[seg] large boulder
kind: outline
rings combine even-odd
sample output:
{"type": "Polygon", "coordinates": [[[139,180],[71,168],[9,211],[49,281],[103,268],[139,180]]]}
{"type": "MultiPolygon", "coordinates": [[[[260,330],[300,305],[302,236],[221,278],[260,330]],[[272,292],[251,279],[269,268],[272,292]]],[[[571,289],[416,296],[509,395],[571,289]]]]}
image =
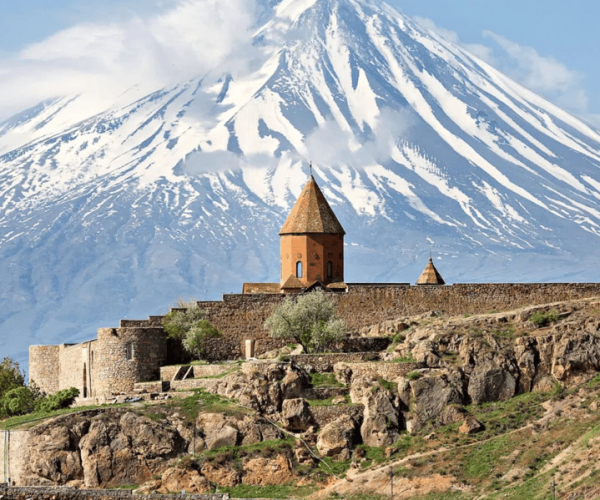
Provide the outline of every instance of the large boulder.
{"type": "Polygon", "coordinates": [[[157,472],[163,469],[167,460],[173,458],[186,449],[186,443],[172,426],[162,424],[131,412],[124,415],[117,421],[112,421],[102,415],[92,420],[89,430],[80,440],[79,446],[84,474],[84,483],[86,488],[106,488],[128,483],[141,484],[148,480],[157,472]]]}
{"type": "Polygon", "coordinates": [[[282,423],[284,428],[295,432],[308,430],[314,423],[313,420],[308,403],[302,398],[284,400],[282,407],[282,423]]]}
{"type": "Polygon", "coordinates": [[[357,424],[349,415],[345,415],[327,425],[319,432],[317,443],[317,448],[320,454],[331,457],[339,454],[345,449],[353,449],[357,441],[357,424]]]}
{"type": "Polygon", "coordinates": [[[208,450],[229,446],[234,446],[238,443],[239,433],[237,426],[237,422],[233,418],[224,416],[223,414],[211,413],[201,413],[198,417],[197,423],[204,433],[206,446],[208,450]]]}
{"type": "Polygon", "coordinates": [[[291,482],[294,478],[294,474],[292,465],[288,459],[282,455],[278,455],[275,459],[269,459],[260,457],[251,459],[244,464],[244,475],[242,480],[243,484],[261,486],[279,485],[291,482]]]}
{"type": "Polygon", "coordinates": [[[163,473],[160,484],[154,484],[152,488],[146,489],[157,490],[161,493],[166,494],[173,492],[179,492],[183,491],[196,494],[206,493],[212,491],[212,487],[207,478],[202,476],[195,470],[176,468],[169,468],[163,473]]]}
{"type": "MultiPolygon", "coordinates": [[[[421,370],[419,379],[408,381],[405,379],[401,385],[410,387],[410,397],[404,402],[406,406],[411,406],[411,413],[413,417],[418,423],[422,424],[441,415],[448,406],[454,404],[462,404],[464,399],[462,388],[462,378],[460,372],[456,371],[436,370],[421,370]],[[411,400],[413,404],[410,405],[411,400]]],[[[402,390],[401,395],[406,399],[406,391],[402,390]]]]}
{"type": "Polygon", "coordinates": [[[207,462],[202,466],[201,473],[211,483],[224,487],[234,487],[241,483],[241,472],[232,465],[228,463],[221,464],[217,463],[207,462]]]}
{"type": "Polygon", "coordinates": [[[515,377],[505,368],[487,364],[477,365],[471,374],[468,387],[468,393],[471,399],[474,404],[481,404],[486,402],[505,401],[513,397],[516,392],[517,382],[515,377]]]}
{"type": "Polygon", "coordinates": [[[301,397],[305,389],[309,387],[310,381],[308,374],[304,370],[294,367],[294,369],[289,369],[286,373],[285,377],[281,380],[280,385],[283,399],[296,399],[301,397]]]}

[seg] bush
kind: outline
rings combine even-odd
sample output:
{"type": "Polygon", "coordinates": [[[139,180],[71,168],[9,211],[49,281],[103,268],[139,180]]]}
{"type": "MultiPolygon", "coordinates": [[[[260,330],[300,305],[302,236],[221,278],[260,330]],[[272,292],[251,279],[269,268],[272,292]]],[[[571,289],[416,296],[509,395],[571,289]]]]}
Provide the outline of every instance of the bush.
{"type": "Polygon", "coordinates": [[[40,400],[36,405],[36,411],[51,412],[61,409],[68,408],[74,403],[75,399],[80,394],[78,388],[72,388],[63,390],[53,395],[40,400]]]}
{"type": "Polygon", "coordinates": [[[539,328],[545,327],[552,323],[557,322],[560,318],[559,313],[554,309],[547,312],[538,311],[530,316],[529,321],[539,328]]]}
{"type": "Polygon", "coordinates": [[[5,393],[1,402],[0,414],[4,417],[23,415],[31,413],[35,410],[35,397],[33,392],[27,387],[23,386],[12,389],[5,393]]]}
{"type": "Polygon", "coordinates": [[[318,290],[298,297],[287,297],[281,306],[277,308],[271,317],[266,320],[264,327],[270,331],[272,337],[292,340],[302,345],[304,352],[325,352],[329,346],[342,339],[345,332],[345,323],[336,317],[334,303],[322,290],[318,290]]]}

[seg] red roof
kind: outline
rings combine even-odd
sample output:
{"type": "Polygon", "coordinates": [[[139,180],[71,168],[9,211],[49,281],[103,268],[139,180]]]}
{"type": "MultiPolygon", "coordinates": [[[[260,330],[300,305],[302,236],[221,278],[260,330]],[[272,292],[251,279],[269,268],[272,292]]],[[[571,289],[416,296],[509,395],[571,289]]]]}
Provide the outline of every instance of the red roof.
{"type": "Polygon", "coordinates": [[[311,175],[289,215],[279,234],[281,235],[311,233],[338,234],[345,235],[345,231],[341,225],[317,184],[313,176],[311,175]]]}

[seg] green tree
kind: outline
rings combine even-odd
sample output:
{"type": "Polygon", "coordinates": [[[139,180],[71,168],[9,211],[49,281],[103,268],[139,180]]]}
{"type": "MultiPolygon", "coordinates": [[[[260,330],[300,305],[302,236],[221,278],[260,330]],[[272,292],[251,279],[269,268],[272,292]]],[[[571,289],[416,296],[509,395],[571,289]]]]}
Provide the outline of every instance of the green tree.
{"type": "Polygon", "coordinates": [[[289,339],[301,344],[306,352],[324,352],[333,344],[341,340],[345,334],[346,328],[344,322],[336,317],[335,304],[321,289],[307,294],[296,297],[288,296],[281,306],[277,308],[271,317],[267,319],[264,325],[270,332],[272,337],[276,338],[289,339]]]}
{"type": "Polygon", "coordinates": [[[183,345],[185,349],[195,357],[200,358],[204,355],[206,346],[206,339],[211,338],[216,338],[221,336],[221,332],[211,325],[209,321],[205,320],[200,320],[197,324],[190,329],[183,340],[183,345]]]}
{"type": "Polygon", "coordinates": [[[180,299],[177,304],[177,309],[168,313],[163,321],[163,326],[169,337],[181,340],[183,345],[184,349],[194,356],[198,358],[204,356],[206,345],[206,339],[220,337],[221,333],[209,323],[205,316],[205,312],[199,308],[196,301],[185,301],[180,299]]]}
{"type": "Polygon", "coordinates": [[[21,387],[25,386],[25,374],[20,370],[19,363],[13,360],[9,357],[5,357],[0,365],[0,401],[7,392],[18,387],[21,387]]]}

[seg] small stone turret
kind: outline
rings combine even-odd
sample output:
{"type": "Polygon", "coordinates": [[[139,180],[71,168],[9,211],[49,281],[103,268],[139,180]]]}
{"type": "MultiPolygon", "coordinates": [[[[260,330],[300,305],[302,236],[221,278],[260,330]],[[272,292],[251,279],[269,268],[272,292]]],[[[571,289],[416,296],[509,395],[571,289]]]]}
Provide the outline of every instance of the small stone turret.
{"type": "Polygon", "coordinates": [[[433,259],[431,256],[427,265],[425,269],[419,278],[416,284],[419,285],[445,285],[445,282],[441,275],[436,268],[433,263],[433,259]]]}

